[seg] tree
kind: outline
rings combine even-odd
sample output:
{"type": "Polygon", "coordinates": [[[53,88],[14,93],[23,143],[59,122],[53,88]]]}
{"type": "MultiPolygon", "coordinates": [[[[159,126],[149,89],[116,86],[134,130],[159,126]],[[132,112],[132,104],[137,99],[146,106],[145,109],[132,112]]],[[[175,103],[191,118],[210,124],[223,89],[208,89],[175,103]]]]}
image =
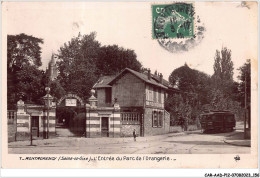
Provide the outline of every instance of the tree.
{"type": "Polygon", "coordinates": [[[40,45],[41,43],[42,45],[43,41],[42,39],[27,35],[23,33],[22,34],[16,35],[8,35],[7,38],[7,65],[9,71],[13,72],[20,69],[25,66],[30,65],[34,65],[38,68],[42,65],[41,58],[40,53],[41,55],[41,49],[40,45]]]}
{"type": "Polygon", "coordinates": [[[210,76],[202,72],[189,68],[187,64],[185,64],[185,65],[181,67],[174,70],[169,77],[169,81],[173,86],[177,86],[183,93],[192,93],[198,97],[196,98],[199,98],[200,103],[203,104],[208,102],[208,94],[207,96],[208,91],[208,87],[210,84],[210,76]]]}
{"type": "Polygon", "coordinates": [[[24,98],[23,98],[26,102],[27,103],[41,103],[41,99],[45,94],[45,84],[43,80],[44,72],[44,71],[37,69],[36,66],[24,66],[22,69],[17,72],[16,76],[17,80],[16,87],[16,92],[19,93],[24,93],[24,98]]]}
{"type": "Polygon", "coordinates": [[[210,83],[210,76],[209,76],[202,72],[189,68],[187,64],[181,67],[174,70],[169,77],[169,81],[173,86],[177,86],[180,90],[180,94],[169,94],[165,104],[167,110],[170,112],[172,120],[177,120],[174,122],[178,122],[181,118],[186,123],[190,123],[194,124],[199,115],[201,111],[201,106],[209,102],[208,95],[208,87],[210,83]]]}
{"type": "Polygon", "coordinates": [[[63,89],[67,92],[72,92],[86,99],[90,96],[89,92],[94,84],[97,80],[96,60],[98,60],[98,56],[100,48],[100,43],[95,40],[96,35],[97,34],[93,32],[88,35],[83,35],[79,34],[78,36],[73,38],[67,43],[62,46],[59,51],[59,56],[60,60],[57,63],[57,65],[59,72],[58,80],[63,89]]]}
{"type": "Polygon", "coordinates": [[[247,109],[248,113],[248,121],[249,129],[251,126],[251,111],[250,113],[251,107],[251,62],[249,58],[246,63],[241,67],[237,70],[239,70],[240,74],[238,77],[238,78],[240,81],[238,88],[240,95],[241,105],[242,107],[247,109]]]}
{"type": "Polygon", "coordinates": [[[55,101],[65,95],[66,95],[66,91],[65,90],[61,85],[59,80],[53,80],[55,81],[51,81],[50,84],[50,89],[51,87],[50,93],[54,98],[55,101]]]}
{"type": "Polygon", "coordinates": [[[15,105],[19,98],[22,92],[24,97],[25,102],[39,102],[39,98],[42,97],[42,91],[44,91],[43,87],[45,86],[41,87],[43,83],[42,84],[43,71],[37,69],[42,65],[41,60],[40,53],[41,55],[41,49],[40,44],[44,43],[42,39],[27,35],[22,33],[18,35],[8,35],[7,38],[7,95],[8,109],[15,109],[15,105]]]}
{"type": "Polygon", "coordinates": [[[136,55],[134,51],[129,49],[125,49],[116,45],[101,46],[99,42],[95,39],[97,33],[93,32],[88,35],[83,35],[79,34],[78,36],[73,38],[67,43],[62,46],[59,51],[59,57],[60,59],[57,63],[58,68],[59,72],[58,81],[63,89],[67,92],[72,92],[77,94],[87,100],[90,95],[90,91],[97,80],[101,75],[114,75],[118,73],[122,70],[127,67],[137,71],[141,71],[142,66],[140,62],[136,59],[136,55]]]}
{"type": "Polygon", "coordinates": [[[231,50],[230,50],[225,47],[220,50],[222,51],[216,50],[214,66],[213,65],[214,71],[214,73],[211,78],[212,82],[209,88],[209,96],[210,100],[209,104],[202,106],[208,109],[219,110],[228,110],[233,112],[236,116],[237,120],[241,119],[243,114],[241,107],[241,103],[240,105],[241,100],[239,92],[239,83],[234,81],[233,78],[233,69],[234,71],[233,63],[231,57],[231,50]]]}
{"type": "Polygon", "coordinates": [[[210,88],[209,97],[210,99],[211,109],[220,110],[231,110],[233,106],[236,96],[234,92],[238,91],[236,89],[237,84],[233,80],[233,69],[234,71],[233,63],[231,57],[231,50],[226,47],[222,47],[221,51],[217,50],[215,56],[213,69],[214,67],[214,73],[211,78],[212,82],[210,88]]]}
{"type": "Polygon", "coordinates": [[[214,66],[213,65],[214,71],[214,75],[213,73],[212,79],[214,84],[214,88],[218,88],[219,89],[227,95],[231,94],[232,92],[231,90],[233,82],[233,69],[234,71],[233,63],[231,59],[231,50],[230,50],[225,47],[223,47],[221,51],[217,50],[216,50],[214,66]]]}
{"type": "Polygon", "coordinates": [[[134,51],[129,49],[125,49],[116,45],[110,45],[106,46],[102,46],[100,50],[99,51],[99,55],[97,63],[98,74],[99,73],[103,75],[114,75],[122,71],[126,67],[134,70],[140,72],[142,67],[141,63],[137,60],[137,57],[134,51]]]}
{"type": "Polygon", "coordinates": [[[245,105],[245,93],[246,91],[247,99],[246,97],[247,102],[247,106],[250,106],[251,100],[251,63],[249,58],[246,63],[237,70],[239,70],[239,74],[238,78],[240,81],[238,87],[240,94],[240,100],[242,104],[242,107],[246,106],[245,105]],[[245,88],[246,86],[246,90],[245,88]]]}

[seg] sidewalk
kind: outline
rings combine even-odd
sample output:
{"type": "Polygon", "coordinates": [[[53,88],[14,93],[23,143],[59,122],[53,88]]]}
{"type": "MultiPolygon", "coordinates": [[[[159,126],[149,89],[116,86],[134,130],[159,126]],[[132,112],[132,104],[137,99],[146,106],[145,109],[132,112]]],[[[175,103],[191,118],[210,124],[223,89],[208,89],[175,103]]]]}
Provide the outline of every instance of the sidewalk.
{"type": "MultiPolygon", "coordinates": [[[[116,144],[132,142],[133,142],[133,137],[121,137],[117,138],[103,137],[95,138],[75,137],[58,137],[54,138],[46,139],[41,139],[33,140],[33,145],[37,146],[46,147],[68,147],[81,146],[81,147],[85,145],[87,146],[92,145],[97,145],[116,144]]],[[[187,135],[187,133],[183,132],[179,133],[172,133],[161,135],[151,136],[141,137],[137,137],[137,142],[146,142],[158,140],[162,139],[166,137],[175,137],[180,136],[187,135]]],[[[26,141],[9,142],[8,146],[10,148],[17,148],[21,147],[22,148],[26,147],[30,147],[30,140],[26,141]]]]}
{"type": "Polygon", "coordinates": [[[251,139],[244,139],[244,132],[239,132],[235,134],[229,136],[224,139],[224,142],[231,145],[240,146],[251,147],[251,139]]]}

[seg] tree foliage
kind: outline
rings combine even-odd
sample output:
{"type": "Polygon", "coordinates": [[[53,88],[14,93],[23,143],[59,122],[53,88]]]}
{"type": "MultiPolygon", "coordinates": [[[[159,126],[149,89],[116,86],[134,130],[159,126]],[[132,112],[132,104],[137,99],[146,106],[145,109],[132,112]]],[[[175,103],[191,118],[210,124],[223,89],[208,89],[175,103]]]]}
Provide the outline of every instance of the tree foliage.
{"type": "MultiPolygon", "coordinates": [[[[58,81],[63,89],[67,92],[72,92],[79,95],[81,97],[85,98],[89,96],[89,92],[91,89],[94,83],[97,79],[96,72],[96,66],[95,64],[98,59],[98,56],[100,47],[100,43],[95,40],[96,34],[92,33],[88,35],[82,35],[80,34],[76,37],[72,38],[69,42],[64,44],[59,51],[59,56],[60,60],[56,63],[59,71],[58,81]]],[[[60,96],[55,96],[58,97],[60,96]]]]}
{"type": "Polygon", "coordinates": [[[23,68],[25,66],[29,65],[39,67],[42,65],[41,58],[41,49],[40,45],[41,43],[42,45],[43,41],[42,39],[27,35],[23,33],[22,34],[16,35],[8,35],[7,38],[7,66],[10,71],[14,72],[18,70],[23,68]]]}
{"type": "Polygon", "coordinates": [[[204,73],[197,70],[192,69],[186,64],[181,67],[174,70],[169,77],[169,81],[173,86],[177,86],[180,90],[179,94],[174,93],[170,94],[166,100],[166,108],[171,114],[171,120],[176,120],[180,124],[180,120],[184,120],[184,123],[195,123],[196,119],[199,115],[201,111],[201,106],[209,102],[208,95],[209,88],[210,82],[210,76],[204,73]]]}
{"type": "Polygon", "coordinates": [[[118,73],[122,70],[127,67],[139,72],[140,71],[142,66],[141,64],[137,59],[137,57],[134,51],[129,49],[125,49],[116,45],[111,45],[113,46],[107,45],[109,46],[102,46],[100,49],[99,57],[97,63],[97,68],[99,73],[105,75],[113,75],[118,73]]]}
{"type": "Polygon", "coordinates": [[[227,94],[230,94],[231,92],[230,90],[233,83],[233,69],[234,71],[233,63],[231,59],[231,50],[230,50],[225,47],[223,47],[221,51],[217,50],[216,51],[214,64],[213,69],[214,67],[214,73],[212,77],[213,82],[215,86],[213,87],[216,88],[217,88],[221,90],[227,94]]]}
{"type": "Polygon", "coordinates": [[[239,70],[239,74],[238,78],[240,81],[239,85],[238,86],[239,93],[240,99],[241,102],[243,107],[245,106],[245,92],[246,94],[247,106],[250,106],[251,100],[251,63],[249,59],[248,59],[246,63],[237,70],[239,70]]]}
{"type": "Polygon", "coordinates": [[[210,99],[211,108],[217,110],[227,110],[231,107],[229,103],[234,101],[234,97],[235,99],[237,93],[233,93],[238,91],[236,89],[236,84],[233,79],[233,69],[234,71],[233,63],[231,57],[231,50],[225,47],[224,47],[220,50],[222,51],[216,50],[213,69],[214,67],[214,73],[212,76],[212,83],[209,95],[210,99]]]}
{"type": "Polygon", "coordinates": [[[7,38],[7,91],[8,105],[8,109],[14,109],[16,102],[20,99],[18,98],[22,96],[26,103],[30,102],[39,103],[40,99],[43,95],[44,91],[44,84],[43,82],[44,72],[38,68],[42,65],[41,60],[41,49],[40,44],[44,43],[42,39],[31,36],[24,34],[20,34],[18,35],[8,35],[7,38]]]}
{"type": "Polygon", "coordinates": [[[168,109],[171,114],[171,119],[178,121],[180,117],[184,117],[188,122],[193,121],[203,112],[206,110],[229,110],[233,112],[238,120],[243,118],[243,110],[245,99],[245,81],[247,82],[246,86],[247,100],[247,104],[250,105],[250,94],[251,88],[250,83],[251,79],[250,68],[250,60],[237,70],[241,71],[239,77],[238,75],[239,82],[235,82],[233,79],[233,69],[234,71],[233,63],[231,57],[231,50],[225,47],[220,50],[222,51],[217,50],[215,55],[213,69],[214,67],[214,73],[211,77],[199,71],[189,68],[186,64],[183,66],[174,70],[171,74],[169,78],[170,83],[174,86],[177,86],[180,90],[180,94],[169,95],[166,101],[166,109],[168,109]],[[184,109],[190,107],[190,110],[184,109]]]}
{"type": "Polygon", "coordinates": [[[45,89],[44,91],[45,85],[45,84],[43,80],[44,75],[44,71],[38,69],[34,66],[25,66],[15,74],[18,82],[16,84],[16,92],[19,93],[24,93],[24,100],[28,103],[41,103],[41,97],[45,95],[45,89]]]}
{"type": "Polygon", "coordinates": [[[140,71],[142,67],[141,63],[137,59],[137,57],[134,51],[129,49],[125,49],[116,45],[101,46],[101,44],[95,39],[97,33],[93,32],[87,35],[83,35],[79,34],[77,37],[73,37],[70,41],[62,46],[59,51],[59,57],[60,59],[57,63],[59,72],[58,81],[63,89],[67,92],[72,92],[77,94],[87,100],[90,95],[90,91],[97,80],[101,75],[113,75],[118,73],[122,70],[127,67],[137,71],[140,71]]]}
{"type": "Polygon", "coordinates": [[[209,76],[206,74],[197,70],[191,69],[186,63],[185,65],[181,67],[174,70],[169,77],[169,81],[173,86],[177,86],[183,93],[193,93],[195,98],[195,96],[201,100],[198,101],[203,104],[208,102],[207,94],[208,90],[208,86],[210,85],[210,76],[209,76]]]}

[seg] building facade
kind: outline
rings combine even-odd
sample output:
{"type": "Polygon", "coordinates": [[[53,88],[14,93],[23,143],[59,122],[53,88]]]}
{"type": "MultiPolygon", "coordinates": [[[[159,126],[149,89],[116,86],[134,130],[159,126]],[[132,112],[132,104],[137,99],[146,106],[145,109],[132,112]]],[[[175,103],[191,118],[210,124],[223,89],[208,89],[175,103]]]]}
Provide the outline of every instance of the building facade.
{"type": "Polygon", "coordinates": [[[97,96],[97,108],[104,107],[112,107],[115,98],[120,107],[120,136],[132,136],[133,130],[135,129],[138,135],[141,136],[155,135],[164,134],[169,132],[170,120],[170,115],[165,109],[164,105],[170,85],[167,81],[163,79],[161,74],[157,76],[158,75],[152,75],[149,70],[146,74],[137,72],[133,70],[126,68],[120,73],[116,76],[104,76],[100,78],[93,88],[96,90],[97,96]]]}

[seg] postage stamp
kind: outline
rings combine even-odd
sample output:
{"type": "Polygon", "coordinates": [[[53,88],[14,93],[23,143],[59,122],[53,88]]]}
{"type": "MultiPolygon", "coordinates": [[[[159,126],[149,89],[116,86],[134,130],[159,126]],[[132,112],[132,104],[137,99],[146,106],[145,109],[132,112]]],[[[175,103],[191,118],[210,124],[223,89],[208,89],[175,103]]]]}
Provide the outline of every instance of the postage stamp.
{"type": "Polygon", "coordinates": [[[152,38],[155,39],[181,38],[189,38],[194,36],[194,8],[192,3],[188,3],[180,2],[182,3],[164,4],[158,4],[152,5],[152,18],[153,22],[152,29],[152,38]]]}

